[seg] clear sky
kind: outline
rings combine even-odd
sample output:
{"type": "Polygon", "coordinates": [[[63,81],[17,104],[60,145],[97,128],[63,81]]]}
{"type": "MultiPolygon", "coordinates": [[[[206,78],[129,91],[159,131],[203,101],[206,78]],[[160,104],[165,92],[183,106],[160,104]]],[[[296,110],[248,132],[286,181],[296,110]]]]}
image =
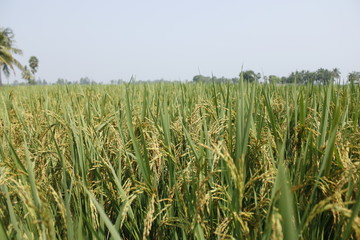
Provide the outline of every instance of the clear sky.
{"type": "MultiPolygon", "coordinates": [[[[163,78],[169,80],[190,80],[200,69],[201,74],[230,77],[238,76],[242,65],[244,69],[251,69],[265,74],[286,75],[295,70],[315,70],[321,67],[330,69],[339,67],[343,78],[352,70],[360,71],[360,0],[255,0],[251,1],[237,0],[190,0],[175,1],[169,0],[98,1],[84,0],[64,0],[60,1],[42,0],[0,0],[0,27],[11,27],[15,34],[16,46],[24,51],[24,55],[18,59],[25,65],[31,55],[37,56],[39,60],[39,70],[37,76],[50,82],[54,82],[59,78],[65,78],[72,82],[86,76],[97,81],[108,82],[113,79],[129,80],[132,74],[139,80],[158,79],[163,78]]],[[[21,74],[17,72],[16,79],[20,79],[21,74]]]]}

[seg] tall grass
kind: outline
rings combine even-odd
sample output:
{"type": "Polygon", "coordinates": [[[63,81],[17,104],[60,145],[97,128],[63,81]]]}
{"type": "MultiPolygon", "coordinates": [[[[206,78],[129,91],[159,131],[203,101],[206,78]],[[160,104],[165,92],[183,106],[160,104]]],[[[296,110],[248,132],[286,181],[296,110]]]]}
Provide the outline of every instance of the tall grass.
{"type": "Polygon", "coordinates": [[[0,239],[360,239],[360,89],[359,85],[300,86],[292,85],[285,86],[250,84],[241,82],[237,84],[182,84],[176,83],[136,84],[113,86],[63,86],[0,88],[0,239]]]}

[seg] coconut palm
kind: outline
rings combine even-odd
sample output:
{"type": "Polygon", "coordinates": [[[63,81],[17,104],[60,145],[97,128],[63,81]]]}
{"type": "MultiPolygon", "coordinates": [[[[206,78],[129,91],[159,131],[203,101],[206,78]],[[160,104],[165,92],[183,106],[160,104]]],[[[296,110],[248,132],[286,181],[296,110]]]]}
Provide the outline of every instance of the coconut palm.
{"type": "Polygon", "coordinates": [[[38,66],[39,61],[38,61],[37,57],[33,56],[31,56],[29,60],[29,65],[31,69],[31,71],[34,76],[35,79],[35,73],[37,72],[38,66]]]}
{"type": "Polygon", "coordinates": [[[28,81],[29,84],[35,84],[35,83],[34,74],[33,76],[30,70],[29,70],[27,66],[25,66],[22,71],[22,78],[28,81]]]}
{"type": "Polygon", "coordinates": [[[1,72],[2,71],[7,78],[10,74],[11,69],[15,74],[15,67],[16,67],[22,70],[23,68],[19,61],[14,58],[13,54],[22,54],[21,50],[13,47],[14,41],[14,35],[11,29],[9,28],[0,28],[0,86],[2,85],[1,72]]]}
{"type": "Polygon", "coordinates": [[[340,68],[334,68],[332,71],[332,76],[334,80],[339,80],[340,79],[340,75],[341,73],[339,69],[340,68]]]}
{"type": "Polygon", "coordinates": [[[349,73],[348,77],[348,81],[351,83],[359,84],[360,80],[360,72],[352,71],[354,72],[349,73]]]}

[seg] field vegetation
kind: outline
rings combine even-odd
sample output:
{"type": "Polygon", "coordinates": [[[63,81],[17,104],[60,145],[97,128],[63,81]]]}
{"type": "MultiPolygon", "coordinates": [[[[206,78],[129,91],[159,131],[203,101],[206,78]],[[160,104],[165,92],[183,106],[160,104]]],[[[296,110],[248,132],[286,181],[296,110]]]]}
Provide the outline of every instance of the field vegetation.
{"type": "Polygon", "coordinates": [[[0,93],[0,239],[315,239],[360,239],[360,85],[278,85],[240,82],[235,84],[189,83],[123,84],[117,86],[95,85],[2,87],[0,93]]]}

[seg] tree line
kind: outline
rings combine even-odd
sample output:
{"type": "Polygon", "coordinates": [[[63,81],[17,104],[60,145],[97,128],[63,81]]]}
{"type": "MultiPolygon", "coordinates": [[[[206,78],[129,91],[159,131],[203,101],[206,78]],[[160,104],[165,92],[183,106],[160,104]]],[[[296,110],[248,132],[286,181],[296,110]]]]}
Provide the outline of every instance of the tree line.
{"type": "MultiPolygon", "coordinates": [[[[328,84],[331,82],[340,82],[340,71],[337,67],[331,70],[322,68],[315,71],[311,71],[305,70],[292,72],[287,76],[263,75],[252,70],[247,70],[240,72],[239,77],[231,78],[227,78],[223,77],[219,78],[215,76],[205,76],[200,74],[193,77],[193,82],[231,82],[235,83],[239,81],[241,77],[246,82],[259,82],[261,78],[265,83],[282,84],[296,83],[299,84],[328,84]]],[[[360,72],[354,71],[349,73],[346,80],[350,83],[354,83],[358,84],[360,79],[360,72]]]]}
{"type": "Polygon", "coordinates": [[[301,84],[306,84],[310,83],[319,84],[328,84],[333,81],[335,81],[335,82],[340,80],[340,70],[337,68],[332,69],[332,70],[321,68],[315,71],[311,71],[305,70],[292,72],[288,77],[280,77],[273,75],[268,76],[266,80],[270,83],[293,83],[295,82],[301,84]]]}

